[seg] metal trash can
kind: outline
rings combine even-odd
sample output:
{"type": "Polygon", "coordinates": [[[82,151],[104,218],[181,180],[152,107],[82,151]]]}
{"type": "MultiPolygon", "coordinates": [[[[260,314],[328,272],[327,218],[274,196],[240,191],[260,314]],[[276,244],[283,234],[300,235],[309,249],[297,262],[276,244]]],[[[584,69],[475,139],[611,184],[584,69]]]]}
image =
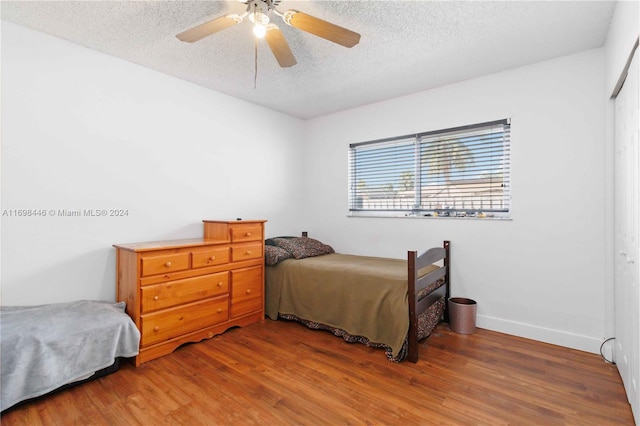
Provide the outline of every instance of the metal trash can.
{"type": "Polygon", "coordinates": [[[476,324],[477,302],[471,299],[458,297],[454,297],[449,299],[448,303],[450,327],[454,332],[461,334],[472,334],[475,332],[476,324]]]}

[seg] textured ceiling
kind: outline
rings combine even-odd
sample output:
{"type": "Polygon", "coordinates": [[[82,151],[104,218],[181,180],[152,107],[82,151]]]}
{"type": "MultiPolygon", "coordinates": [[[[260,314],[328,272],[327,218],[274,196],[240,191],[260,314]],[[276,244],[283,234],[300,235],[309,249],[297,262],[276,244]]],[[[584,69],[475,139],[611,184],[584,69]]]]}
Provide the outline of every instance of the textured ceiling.
{"type": "Polygon", "coordinates": [[[361,43],[349,49],[288,26],[272,16],[283,32],[298,63],[290,68],[280,68],[264,40],[257,44],[257,72],[256,76],[255,45],[249,20],[191,44],[177,40],[175,34],[229,12],[241,14],[247,7],[240,1],[1,1],[1,18],[239,98],[302,118],[310,118],[419,91],[601,46],[605,40],[615,5],[613,1],[462,1],[315,1],[283,0],[278,10],[295,9],[360,33],[361,43]]]}

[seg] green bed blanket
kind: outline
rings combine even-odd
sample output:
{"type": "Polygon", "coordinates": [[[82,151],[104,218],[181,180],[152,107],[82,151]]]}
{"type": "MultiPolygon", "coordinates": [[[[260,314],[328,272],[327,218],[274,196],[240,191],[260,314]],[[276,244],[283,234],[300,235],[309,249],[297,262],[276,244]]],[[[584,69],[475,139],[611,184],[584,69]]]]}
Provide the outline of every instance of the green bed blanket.
{"type": "MultiPolygon", "coordinates": [[[[342,329],[352,335],[365,337],[372,342],[388,345],[392,349],[394,357],[398,355],[406,338],[409,326],[407,280],[407,260],[340,254],[335,253],[301,259],[287,259],[274,266],[266,266],[266,315],[276,321],[279,313],[294,315],[302,319],[342,329]]],[[[423,269],[419,275],[426,273],[423,269]]]]}

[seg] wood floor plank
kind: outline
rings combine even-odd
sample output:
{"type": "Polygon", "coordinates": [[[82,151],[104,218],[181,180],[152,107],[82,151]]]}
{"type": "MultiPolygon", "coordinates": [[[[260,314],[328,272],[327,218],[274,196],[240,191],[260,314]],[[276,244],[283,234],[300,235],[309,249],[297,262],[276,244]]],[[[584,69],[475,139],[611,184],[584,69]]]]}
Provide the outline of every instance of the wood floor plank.
{"type": "Polygon", "coordinates": [[[596,355],[480,329],[470,336],[453,333],[446,324],[439,325],[430,338],[420,344],[420,360],[417,364],[388,362],[383,351],[348,342],[325,331],[313,330],[295,322],[267,320],[263,323],[235,329],[200,343],[185,345],[173,353],[136,367],[126,363],[118,372],[85,384],[19,405],[1,414],[2,426],[25,425],[314,425],[431,425],[569,424],[584,425],[633,425],[633,419],[617,369],[596,355]]]}

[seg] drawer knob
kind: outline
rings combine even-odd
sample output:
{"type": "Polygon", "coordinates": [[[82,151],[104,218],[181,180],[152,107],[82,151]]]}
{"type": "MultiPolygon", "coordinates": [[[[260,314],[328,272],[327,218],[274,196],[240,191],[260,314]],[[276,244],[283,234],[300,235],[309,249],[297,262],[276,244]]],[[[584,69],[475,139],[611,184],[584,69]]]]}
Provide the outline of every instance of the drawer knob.
{"type": "Polygon", "coordinates": [[[158,297],[157,295],[153,297],[153,300],[157,301],[158,299],[159,301],[159,295],[158,297]]]}
{"type": "Polygon", "coordinates": [[[247,255],[251,255],[253,253],[249,250],[247,251],[246,252],[247,255]]]}
{"type": "Polygon", "coordinates": [[[252,293],[251,292],[251,289],[247,289],[246,292],[248,294],[252,293]]]}
{"type": "Polygon", "coordinates": [[[222,282],[218,282],[217,285],[218,287],[222,287],[222,282]]]}
{"type": "Polygon", "coordinates": [[[217,258],[215,256],[211,256],[210,259],[212,261],[213,261],[217,258]]]}
{"type": "Polygon", "coordinates": [[[159,331],[159,327],[157,326],[156,325],[153,329],[154,333],[155,332],[159,331]]]}
{"type": "Polygon", "coordinates": [[[222,312],[222,309],[220,308],[218,308],[217,312],[220,313],[222,312]]]}
{"type": "Polygon", "coordinates": [[[173,264],[169,261],[168,261],[164,263],[165,267],[171,267],[172,265],[173,264]]]}
{"type": "Polygon", "coordinates": [[[246,231],[245,236],[250,237],[252,235],[251,232],[247,232],[246,231]]]}

